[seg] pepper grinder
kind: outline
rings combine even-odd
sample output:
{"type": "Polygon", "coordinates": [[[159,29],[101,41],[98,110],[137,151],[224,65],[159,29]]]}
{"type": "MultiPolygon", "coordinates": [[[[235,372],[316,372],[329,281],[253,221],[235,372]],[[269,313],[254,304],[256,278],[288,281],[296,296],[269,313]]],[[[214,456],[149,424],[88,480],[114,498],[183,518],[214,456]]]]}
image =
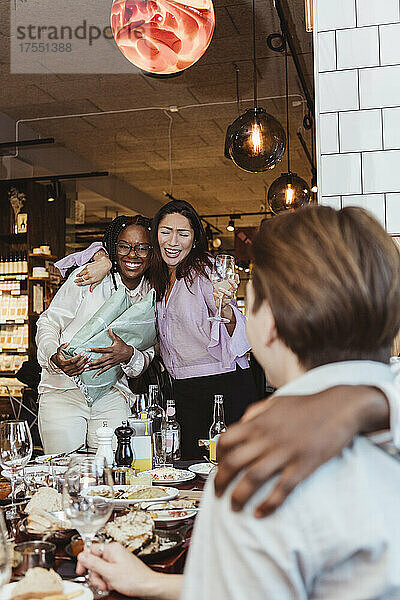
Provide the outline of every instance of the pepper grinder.
{"type": "Polygon", "coordinates": [[[98,440],[98,448],[96,454],[96,458],[100,457],[102,458],[104,457],[108,466],[112,468],[114,460],[114,455],[112,445],[112,441],[114,433],[113,429],[109,428],[107,421],[103,421],[103,426],[97,429],[96,432],[98,440]]]}
{"type": "Polygon", "coordinates": [[[134,432],[133,428],[129,426],[127,421],[122,421],[122,426],[115,429],[115,434],[117,438],[117,447],[115,455],[115,461],[117,466],[120,467],[125,466],[130,467],[132,463],[134,457],[132,448],[131,443],[131,439],[134,432]]]}

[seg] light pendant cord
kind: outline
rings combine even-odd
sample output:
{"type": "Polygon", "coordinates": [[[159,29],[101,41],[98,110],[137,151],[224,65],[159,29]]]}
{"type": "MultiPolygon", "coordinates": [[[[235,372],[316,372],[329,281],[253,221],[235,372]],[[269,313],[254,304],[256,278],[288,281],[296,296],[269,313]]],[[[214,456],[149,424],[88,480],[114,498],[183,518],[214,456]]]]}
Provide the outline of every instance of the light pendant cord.
{"type": "Polygon", "coordinates": [[[287,137],[287,155],[288,173],[290,173],[290,144],[289,121],[289,100],[288,77],[288,62],[287,43],[284,37],[285,49],[285,75],[286,97],[286,115],[287,137]]]}
{"type": "Polygon", "coordinates": [[[236,84],[236,92],[237,104],[238,116],[240,116],[241,112],[240,108],[240,104],[239,85],[239,67],[234,63],[235,72],[236,84]]]}
{"type": "Polygon", "coordinates": [[[168,134],[168,154],[169,164],[170,184],[170,188],[169,193],[172,197],[173,193],[173,180],[172,157],[172,131],[173,119],[171,115],[170,115],[168,111],[164,110],[164,114],[168,117],[169,121],[168,134]]]}
{"type": "Polygon", "coordinates": [[[256,53],[256,17],[255,4],[255,0],[252,0],[252,18],[253,40],[253,76],[254,94],[253,92],[254,100],[254,109],[258,108],[257,107],[257,76],[256,53]]]}

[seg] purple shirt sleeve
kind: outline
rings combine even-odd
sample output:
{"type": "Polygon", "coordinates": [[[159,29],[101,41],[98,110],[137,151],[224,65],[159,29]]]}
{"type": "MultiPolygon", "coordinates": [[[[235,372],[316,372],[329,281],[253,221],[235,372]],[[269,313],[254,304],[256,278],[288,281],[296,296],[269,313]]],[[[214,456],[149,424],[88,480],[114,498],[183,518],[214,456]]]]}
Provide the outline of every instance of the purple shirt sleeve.
{"type": "Polygon", "coordinates": [[[101,242],[93,242],[89,247],[82,251],[73,253],[65,257],[54,263],[55,267],[59,270],[62,276],[64,277],[66,272],[70,267],[81,266],[89,262],[96,252],[100,250],[105,250],[101,242]]]}

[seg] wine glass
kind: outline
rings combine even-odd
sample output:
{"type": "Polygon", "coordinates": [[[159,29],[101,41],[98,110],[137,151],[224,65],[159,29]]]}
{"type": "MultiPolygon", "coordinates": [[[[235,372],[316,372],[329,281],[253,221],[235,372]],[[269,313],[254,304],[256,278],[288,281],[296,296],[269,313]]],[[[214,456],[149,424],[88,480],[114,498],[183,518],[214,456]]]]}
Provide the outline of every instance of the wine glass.
{"type": "Polygon", "coordinates": [[[0,463],[2,467],[10,472],[11,488],[12,488],[11,495],[12,502],[11,507],[6,513],[6,518],[13,519],[18,515],[15,504],[15,487],[18,471],[24,468],[32,457],[33,445],[30,430],[26,421],[4,421],[0,423],[0,463]]]}
{"type": "Polygon", "coordinates": [[[0,511],[0,591],[4,585],[8,583],[11,576],[11,569],[12,557],[11,548],[8,537],[7,530],[4,519],[2,511],[0,511]]]}
{"type": "MultiPolygon", "coordinates": [[[[210,275],[210,279],[216,289],[222,288],[228,290],[232,289],[228,279],[234,279],[235,273],[235,260],[233,256],[221,254],[216,256],[212,271],[210,275]]],[[[229,319],[222,317],[221,312],[223,295],[221,292],[217,314],[217,315],[208,318],[209,321],[213,321],[225,323],[229,323],[229,319]]]]}
{"type": "MultiPolygon", "coordinates": [[[[64,474],[63,497],[63,506],[66,517],[71,523],[73,528],[77,529],[84,543],[85,550],[89,550],[98,531],[105,525],[112,513],[114,495],[112,473],[106,462],[104,457],[86,457],[81,459],[73,459],[64,474]]],[[[89,573],[87,574],[86,583],[97,599],[107,594],[96,588],[89,581],[89,573]]]]}

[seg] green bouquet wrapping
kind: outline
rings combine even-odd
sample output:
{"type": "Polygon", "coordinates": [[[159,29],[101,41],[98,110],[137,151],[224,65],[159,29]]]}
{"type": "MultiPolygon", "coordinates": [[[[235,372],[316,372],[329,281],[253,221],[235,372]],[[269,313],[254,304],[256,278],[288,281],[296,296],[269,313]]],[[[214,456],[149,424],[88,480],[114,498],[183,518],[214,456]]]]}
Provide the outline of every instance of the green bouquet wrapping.
{"type": "MultiPolygon", "coordinates": [[[[152,289],[142,300],[132,305],[124,286],[120,286],[117,290],[73,337],[64,353],[67,359],[82,353],[88,355],[91,361],[101,357],[100,353],[89,352],[89,348],[109,347],[111,340],[108,332],[109,328],[126,343],[141,351],[146,350],[153,346],[156,341],[155,291],[152,289]]],[[[83,372],[80,376],[73,377],[75,382],[84,395],[86,400],[90,405],[103,396],[113,387],[123,374],[121,366],[116,365],[95,378],[96,370],[83,372]]]]}

